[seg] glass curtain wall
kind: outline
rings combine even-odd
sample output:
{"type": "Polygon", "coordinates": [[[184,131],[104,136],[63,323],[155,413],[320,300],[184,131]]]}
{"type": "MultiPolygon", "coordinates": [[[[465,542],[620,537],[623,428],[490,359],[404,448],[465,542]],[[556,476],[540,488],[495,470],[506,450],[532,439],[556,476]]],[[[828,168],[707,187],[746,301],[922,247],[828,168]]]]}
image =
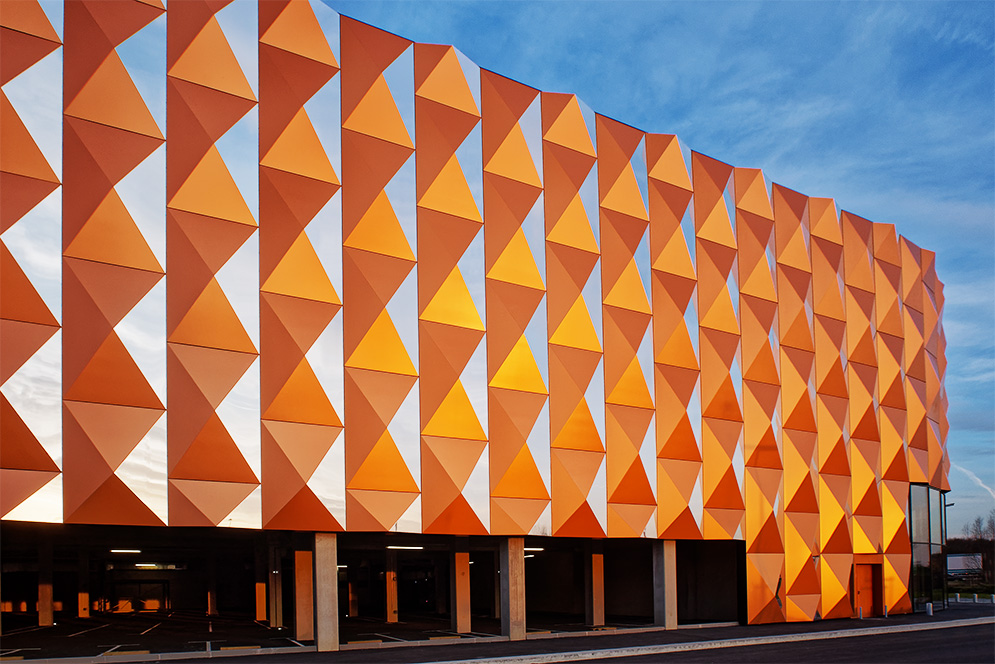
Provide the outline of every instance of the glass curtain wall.
{"type": "Polygon", "coordinates": [[[910,522],[912,549],[912,565],[910,590],[915,611],[925,611],[928,603],[932,602],[934,610],[946,608],[946,550],[945,495],[938,490],[923,484],[911,484],[910,489],[910,522]]]}

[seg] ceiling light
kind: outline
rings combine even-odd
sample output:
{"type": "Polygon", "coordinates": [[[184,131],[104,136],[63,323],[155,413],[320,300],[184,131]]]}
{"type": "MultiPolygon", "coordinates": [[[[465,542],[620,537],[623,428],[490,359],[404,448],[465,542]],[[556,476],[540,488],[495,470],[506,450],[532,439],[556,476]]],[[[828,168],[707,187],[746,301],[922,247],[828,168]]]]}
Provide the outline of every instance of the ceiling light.
{"type": "Polygon", "coordinates": [[[141,553],[141,550],[135,549],[111,549],[110,552],[116,554],[137,554],[141,553]]]}
{"type": "Polygon", "coordinates": [[[389,550],[422,550],[425,548],[421,546],[408,546],[392,545],[388,545],[386,548],[389,550]]]}

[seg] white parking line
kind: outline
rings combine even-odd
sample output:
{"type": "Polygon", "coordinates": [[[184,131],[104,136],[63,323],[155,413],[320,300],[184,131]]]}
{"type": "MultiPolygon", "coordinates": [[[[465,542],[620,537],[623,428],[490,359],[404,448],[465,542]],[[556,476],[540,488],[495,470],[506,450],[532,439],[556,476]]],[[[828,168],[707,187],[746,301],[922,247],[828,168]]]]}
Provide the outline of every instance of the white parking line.
{"type": "Polygon", "coordinates": [[[90,632],[109,626],[109,624],[104,624],[72,634],[68,635],[68,637],[74,637],[86,633],[90,632]]]}
{"type": "Polygon", "coordinates": [[[160,622],[140,633],[140,635],[144,635],[151,631],[162,624],[161,622],[160,622]]]}

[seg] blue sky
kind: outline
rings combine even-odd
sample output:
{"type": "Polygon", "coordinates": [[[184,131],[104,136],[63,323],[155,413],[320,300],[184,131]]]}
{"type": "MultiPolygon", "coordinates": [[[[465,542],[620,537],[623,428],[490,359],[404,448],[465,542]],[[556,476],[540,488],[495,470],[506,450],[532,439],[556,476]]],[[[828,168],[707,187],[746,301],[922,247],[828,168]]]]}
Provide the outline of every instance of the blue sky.
{"type": "Polygon", "coordinates": [[[838,207],[879,222],[895,223],[899,232],[921,246],[936,251],[938,272],[945,284],[951,460],[950,534],[959,534],[964,523],[995,508],[995,11],[991,2],[490,2],[389,2],[325,0],[335,10],[417,41],[455,45],[478,65],[547,91],[574,92],[596,111],[651,132],[676,133],[688,147],[738,166],[762,167],[769,179],[807,194],[835,198],[838,207]]]}

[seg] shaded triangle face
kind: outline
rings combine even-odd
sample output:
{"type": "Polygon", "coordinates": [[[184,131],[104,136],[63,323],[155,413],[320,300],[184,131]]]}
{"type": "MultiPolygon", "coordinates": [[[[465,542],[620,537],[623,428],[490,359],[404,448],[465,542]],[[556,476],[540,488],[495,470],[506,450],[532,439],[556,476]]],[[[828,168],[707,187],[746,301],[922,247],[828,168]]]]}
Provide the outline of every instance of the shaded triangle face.
{"type": "Polygon", "coordinates": [[[14,469],[0,467],[0,517],[4,517],[13,510],[44,487],[54,478],[58,477],[59,473],[57,469],[53,471],[41,471],[14,469]]]}
{"type": "Polygon", "coordinates": [[[486,441],[476,441],[460,439],[423,436],[422,441],[435,457],[450,478],[457,489],[462,491],[476,466],[486,447],[486,441]]]}
{"type": "MultiPolygon", "coordinates": [[[[57,186],[60,181],[48,163],[28,130],[20,118],[5,94],[0,93],[0,117],[3,123],[3,134],[2,165],[3,171],[50,183],[57,186]]],[[[10,33],[4,33],[5,38],[10,33]]]]}
{"type": "Polygon", "coordinates": [[[485,173],[499,176],[540,189],[542,185],[523,132],[519,124],[515,124],[508,135],[504,139],[484,166],[485,173]]]}
{"type": "Polygon", "coordinates": [[[136,408],[111,404],[80,402],[66,400],[64,404],[66,409],[81,427],[90,441],[110,468],[116,470],[141,441],[155,423],[161,418],[163,411],[149,408],[136,408]]]}
{"type": "Polygon", "coordinates": [[[342,423],[308,361],[303,358],[262,415],[263,419],[341,427],[342,423]]]}
{"type": "Polygon", "coordinates": [[[169,353],[176,358],[210,404],[212,408],[217,408],[256,359],[255,355],[212,348],[179,344],[169,344],[169,353]]]}
{"type": "Polygon", "coordinates": [[[388,432],[384,432],[348,483],[347,488],[376,491],[399,492],[418,492],[419,488],[411,474],[395,443],[388,432]]]}
{"type": "Polygon", "coordinates": [[[546,490],[545,484],[528,447],[524,444],[507,470],[491,492],[493,497],[531,498],[548,500],[549,496],[546,490]]]}
{"type": "Polygon", "coordinates": [[[493,388],[501,388],[538,394],[548,394],[546,387],[531,350],[526,337],[522,335],[490,381],[489,386],[493,388]]]}
{"type": "Polygon", "coordinates": [[[263,420],[262,425],[264,431],[279,448],[293,466],[299,477],[305,481],[309,480],[341,432],[340,428],[298,423],[263,420]]]}
{"type": "Polygon", "coordinates": [[[157,139],[164,140],[160,131],[120,58],[113,50],[87,81],[76,97],[67,104],[65,114],[123,130],[122,140],[128,140],[127,132],[157,139]]]}
{"type": "Polygon", "coordinates": [[[64,398],[68,400],[84,401],[125,405],[162,411],[163,407],[157,396],[116,333],[111,332],[94,354],[78,377],[65,392],[64,398]]]}
{"type": "Polygon", "coordinates": [[[77,508],[65,517],[65,523],[77,523],[140,526],[164,526],[163,522],[116,475],[112,475],[102,484],[77,508]]]}
{"type": "Polygon", "coordinates": [[[414,146],[384,76],[380,75],[366,92],[353,111],[343,121],[342,128],[373,137],[413,150],[414,146]]]}
{"type": "Polygon", "coordinates": [[[628,469],[616,488],[609,497],[609,502],[646,505],[656,505],[656,500],[641,461],[637,458],[628,469]]]}
{"type": "Polygon", "coordinates": [[[257,226],[253,216],[217,148],[213,144],[205,155],[183,182],[173,197],[167,203],[168,207],[200,215],[252,226],[257,226]]]}
{"type": "Polygon", "coordinates": [[[0,467],[7,469],[17,469],[58,473],[59,469],[34,435],[8,401],[6,397],[0,394],[0,467]]]}
{"type": "Polygon", "coordinates": [[[551,446],[565,449],[584,450],[594,452],[604,452],[603,442],[586,401],[582,399],[552,442],[551,446]]]}
{"type": "Polygon", "coordinates": [[[341,303],[315,250],[305,233],[301,233],[287,251],[275,269],[261,286],[262,291],[337,305],[341,303]]]}
{"type": "Polygon", "coordinates": [[[308,3],[290,2],[280,9],[278,14],[268,26],[261,20],[261,29],[260,42],[320,63],[337,68],[337,63],[313,10],[308,3]]]}
{"type": "Polygon", "coordinates": [[[400,518],[420,495],[414,492],[392,491],[375,491],[351,489],[347,489],[346,509],[347,515],[347,526],[349,530],[391,530],[400,518]]]}
{"type": "Polygon", "coordinates": [[[262,525],[267,529],[292,530],[308,530],[326,532],[340,532],[345,528],[335,519],[317,496],[307,487],[303,487],[271,518],[262,525]]]}
{"type": "Polygon", "coordinates": [[[484,326],[479,314],[460,271],[457,266],[450,273],[419,317],[422,320],[435,322],[483,332],[484,326]]]}
{"type": "Polygon", "coordinates": [[[463,171],[457,158],[454,154],[446,163],[418,201],[418,206],[454,216],[474,221],[481,222],[481,217],[463,171]]]}
{"type": "Polygon", "coordinates": [[[216,414],[212,414],[196,437],[170,471],[170,479],[186,479],[222,482],[258,483],[258,480],[224,425],[216,414]]]}
{"type": "Polygon", "coordinates": [[[563,146],[592,157],[596,156],[587,125],[577,99],[575,95],[563,96],[552,94],[542,94],[543,123],[543,140],[563,146]],[[554,118],[547,117],[556,113],[554,118]]]}
{"type": "Polygon", "coordinates": [[[566,519],[562,526],[556,530],[555,535],[562,537],[604,537],[605,533],[599,521],[593,512],[589,504],[585,501],[570,517],[566,519]]]}
{"type": "Polygon", "coordinates": [[[201,481],[177,479],[170,479],[170,525],[217,525],[240,504],[256,488],[257,484],[216,481],[201,481]],[[174,491],[179,493],[182,501],[175,501],[174,491]]]}
{"type": "Polygon", "coordinates": [[[455,50],[451,47],[440,47],[433,45],[415,44],[415,95],[460,110],[468,114],[480,116],[478,109],[455,50]],[[428,54],[429,49],[437,50],[436,54],[428,54]]]}
{"type": "Polygon", "coordinates": [[[344,246],[412,261],[416,260],[386,192],[381,191],[360,218],[343,242],[344,246]]]}
{"type": "Polygon", "coordinates": [[[260,166],[276,169],[329,184],[339,184],[338,178],[305,110],[301,108],[294,116],[274,143],[260,159],[260,166]]]}
{"type": "MultiPolygon", "coordinates": [[[[179,56],[167,72],[169,76],[182,79],[216,91],[249,100],[255,100],[252,90],[216,18],[212,16],[179,56]]],[[[238,118],[233,118],[230,124],[234,125],[238,118]]]]}
{"type": "Polygon", "coordinates": [[[169,336],[168,341],[172,343],[202,346],[256,355],[257,351],[217,280],[213,278],[169,336]]]}
{"type": "Polygon", "coordinates": [[[162,268],[117,193],[113,189],[93,213],[65,250],[63,255],[94,261],[154,272],[163,273],[162,268]]]}
{"type": "Polygon", "coordinates": [[[4,33],[3,49],[0,53],[0,84],[4,85],[56,49],[61,43],[58,35],[55,31],[41,6],[38,2],[21,2],[16,5],[8,4],[4,11],[3,26],[10,29],[4,33]],[[11,7],[18,7],[16,12],[11,7]]]}
{"type": "Polygon", "coordinates": [[[111,326],[117,325],[148,293],[162,279],[162,271],[152,272],[86,260],[66,259],[63,263],[66,272],[70,272],[86,292],[111,326]]]}
{"type": "Polygon", "coordinates": [[[423,429],[422,434],[428,436],[439,436],[449,438],[459,438],[486,441],[487,437],[482,428],[476,413],[461,383],[458,380],[423,429]]]}
{"type": "MultiPolygon", "coordinates": [[[[59,324],[30,281],[4,244],[0,243],[0,292],[0,314],[4,319],[38,324],[57,328],[59,324]]],[[[9,338],[5,335],[5,343],[10,343],[9,338]]]]}
{"type": "Polygon", "coordinates": [[[346,366],[357,368],[416,377],[418,374],[390,316],[386,311],[382,311],[361,340],[346,362],[346,366]]]}
{"type": "Polygon", "coordinates": [[[489,533],[465,498],[461,494],[430,524],[424,528],[424,533],[435,532],[447,534],[470,535],[488,535],[489,533]]]}

